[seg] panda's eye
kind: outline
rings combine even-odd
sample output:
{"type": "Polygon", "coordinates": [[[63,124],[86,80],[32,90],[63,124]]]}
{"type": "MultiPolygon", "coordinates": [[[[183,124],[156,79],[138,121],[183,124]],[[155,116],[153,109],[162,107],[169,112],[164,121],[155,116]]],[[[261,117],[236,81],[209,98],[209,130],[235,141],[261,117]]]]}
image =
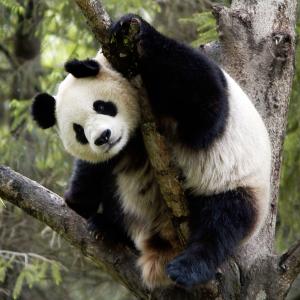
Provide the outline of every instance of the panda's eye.
{"type": "Polygon", "coordinates": [[[89,143],[88,142],[88,141],[85,135],[83,127],[81,125],[74,123],[73,124],[73,129],[75,133],[76,138],[79,143],[84,145],[89,143]]]}
{"type": "Polygon", "coordinates": [[[116,116],[117,112],[117,108],[115,104],[109,101],[98,100],[93,103],[93,107],[96,112],[100,114],[108,115],[113,117],[116,116]]]}

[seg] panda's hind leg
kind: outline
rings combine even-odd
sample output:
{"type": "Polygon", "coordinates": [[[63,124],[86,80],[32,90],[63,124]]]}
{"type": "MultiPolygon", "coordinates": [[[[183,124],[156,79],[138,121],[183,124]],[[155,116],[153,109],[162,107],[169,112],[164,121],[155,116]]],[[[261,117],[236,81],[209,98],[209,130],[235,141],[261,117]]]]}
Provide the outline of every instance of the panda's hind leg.
{"type": "MultiPolygon", "coordinates": [[[[171,243],[172,239],[176,237],[176,236],[173,230],[168,231],[167,228],[161,228],[159,232],[155,233],[150,236],[145,238],[139,243],[139,247],[141,251],[141,255],[138,260],[137,264],[141,270],[143,282],[149,289],[153,289],[157,287],[169,285],[173,282],[168,277],[165,270],[167,263],[175,257],[179,253],[178,249],[174,249],[171,243]]],[[[172,243],[174,244],[174,240],[172,243]]]]}
{"type": "Polygon", "coordinates": [[[235,250],[242,240],[249,236],[255,227],[257,220],[257,213],[255,196],[251,189],[243,188],[237,188],[237,189],[216,195],[206,196],[188,196],[191,216],[190,221],[190,230],[191,234],[187,248],[179,255],[169,262],[166,268],[166,272],[171,279],[179,285],[186,287],[190,287],[196,284],[207,282],[214,278],[217,269],[235,250]]]}

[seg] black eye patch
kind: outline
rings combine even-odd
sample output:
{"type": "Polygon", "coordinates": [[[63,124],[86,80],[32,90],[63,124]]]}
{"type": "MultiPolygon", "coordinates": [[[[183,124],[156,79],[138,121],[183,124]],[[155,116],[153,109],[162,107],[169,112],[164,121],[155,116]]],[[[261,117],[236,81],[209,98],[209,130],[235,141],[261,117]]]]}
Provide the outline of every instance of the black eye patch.
{"type": "Polygon", "coordinates": [[[81,144],[86,145],[84,144],[88,144],[88,141],[85,135],[83,127],[81,125],[74,123],[73,122],[73,127],[76,137],[77,141],[81,144]]]}
{"type": "Polygon", "coordinates": [[[93,107],[96,112],[100,114],[108,115],[113,117],[117,115],[117,108],[115,104],[109,101],[98,100],[93,103],[93,107]]]}

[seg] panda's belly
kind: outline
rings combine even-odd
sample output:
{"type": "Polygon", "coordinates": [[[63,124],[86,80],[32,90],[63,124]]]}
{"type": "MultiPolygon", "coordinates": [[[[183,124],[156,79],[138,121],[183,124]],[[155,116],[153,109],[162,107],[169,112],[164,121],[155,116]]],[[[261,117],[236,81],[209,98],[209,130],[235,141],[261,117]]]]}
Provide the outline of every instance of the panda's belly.
{"type": "Polygon", "coordinates": [[[263,168],[250,152],[247,152],[247,149],[243,149],[241,154],[239,150],[222,148],[218,147],[209,151],[202,151],[187,153],[187,149],[183,150],[179,147],[175,148],[174,153],[175,159],[180,167],[185,178],[184,186],[185,190],[188,190],[195,194],[207,195],[216,194],[243,186],[251,186],[255,187],[259,184],[264,184],[268,177],[268,173],[264,176],[263,168]]]}
{"type": "Polygon", "coordinates": [[[271,163],[271,152],[268,134],[264,124],[261,118],[251,102],[238,86],[233,81],[227,74],[229,92],[229,115],[224,133],[219,137],[206,149],[192,150],[174,143],[172,146],[174,159],[178,164],[182,171],[186,179],[185,184],[185,188],[190,190],[197,194],[209,195],[222,192],[244,186],[255,188],[264,189],[268,188],[270,175],[271,163]]]}
{"type": "Polygon", "coordinates": [[[121,205],[125,216],[125,224],[126,222],[128,232],[138,248],[140,243],[152,234],[159,231],[162,223],[163,225],[165,216],[164,211],[165,206],[164,206],[160,196],[159,189],[154,177],[153,171],[149,166],[148,160],[143,167],[138,169],[122,172],[118,172],[116,180],[117,186],[117,192],[121,201],[121,205]]]}
{"type": "Polygon", "coordinates": [[[224,191],[228,189],[237,187],[241,174],[235,165],[235,161],[231,161],[230,156],[224,157],[219,153],[215,153],[202,151],[186,153],[189,151],[176,146],[173,152],[175,159],[178,163],[184,177],[184,188],[189,190],[193,193],[197,194],[206,195],[215,194],[224,191]]]}

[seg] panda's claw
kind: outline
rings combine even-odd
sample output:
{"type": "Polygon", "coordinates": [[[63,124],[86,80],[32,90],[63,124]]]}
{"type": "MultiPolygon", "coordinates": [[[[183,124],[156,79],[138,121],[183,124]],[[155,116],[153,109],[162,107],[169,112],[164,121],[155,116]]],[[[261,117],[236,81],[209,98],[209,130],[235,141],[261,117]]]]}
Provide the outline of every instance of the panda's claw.
{"type": "Polygon", "coordinates": [[[142,25],[142,20],[139,16],[131,14],[130,14],[123,16],[120,20],[115,23],[112,28],[112,33],[115,37],[118,36],[128,37],[134,41],[137,41],[139,34],[140,36],[142,25]]]}
{"type": "Polygon", "coordinates": [[[141,19],[140,19],[137,17],[133,17],[130,21],[131,24],[135,25],[139,25],[139,31],[140,29],[141,23],[141,19]]]}
{"type": "Polygon", "coordinates": [[[95,239],[99,239],[99,238],[102,234],[104,230],[104,223],[105,223],[101,215],[97,214],[97,215],[90,217],[87,221],[87,228],[89,232],[90,235],[95,239]]]}

